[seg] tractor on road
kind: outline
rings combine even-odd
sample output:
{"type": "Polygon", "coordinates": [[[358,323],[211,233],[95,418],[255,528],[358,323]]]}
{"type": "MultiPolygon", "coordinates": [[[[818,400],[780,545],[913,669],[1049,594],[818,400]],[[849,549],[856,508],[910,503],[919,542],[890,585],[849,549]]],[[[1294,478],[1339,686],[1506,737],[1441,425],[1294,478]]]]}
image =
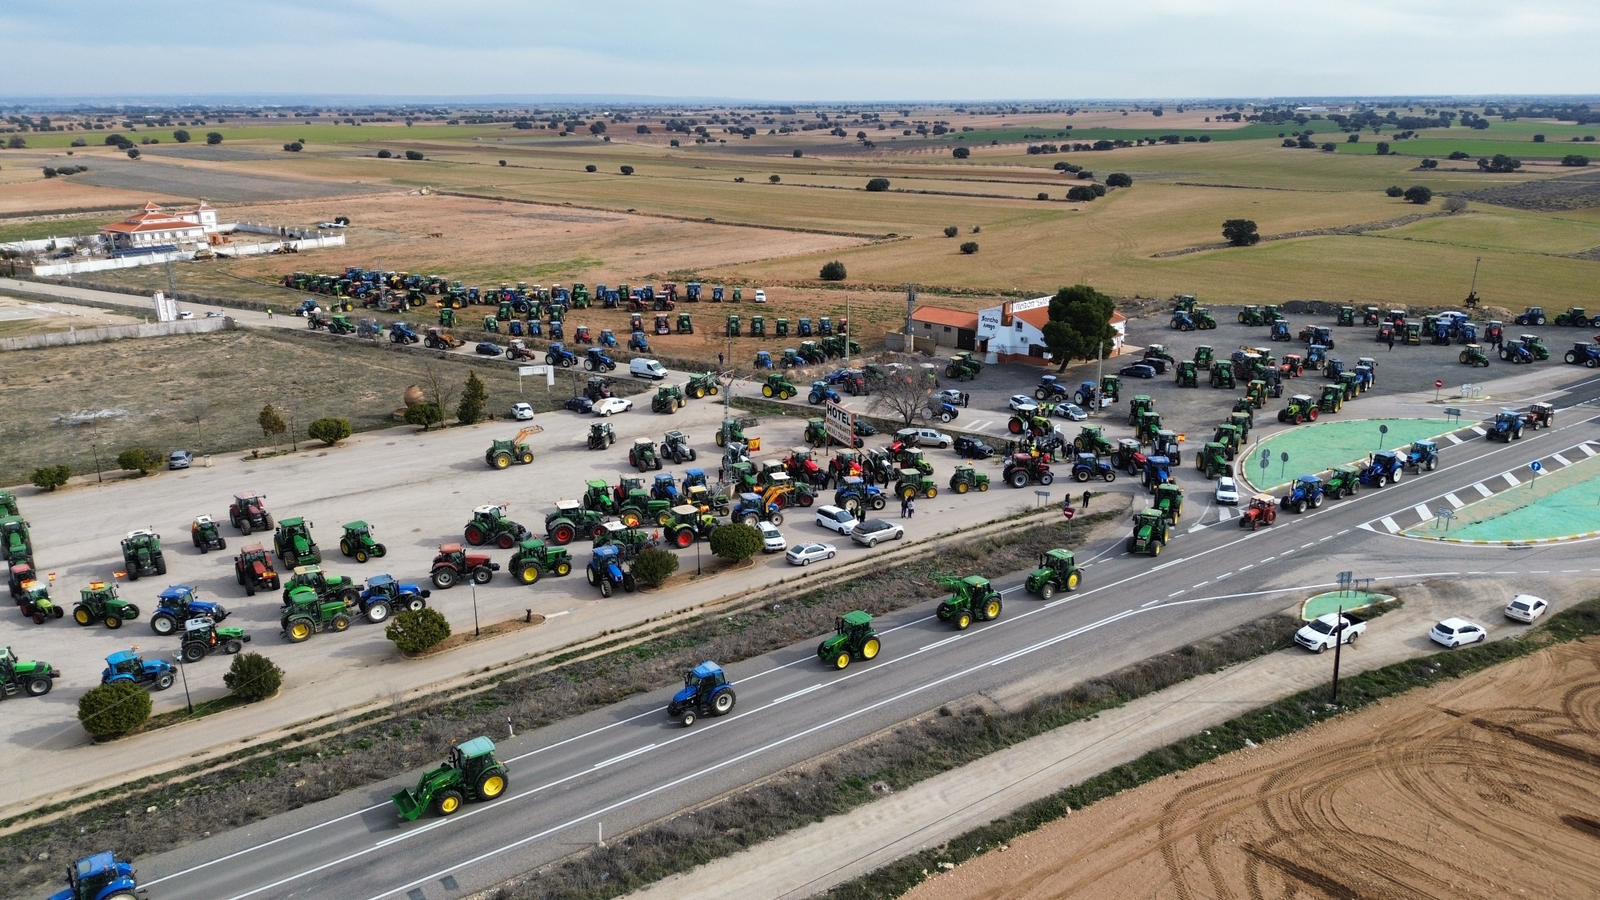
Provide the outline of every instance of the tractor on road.
{"type": "Polygon", "coordinates": [[[1002,479],[1015,488],[1023,488],[1032,483],[1047,485],[1053,483],[1053,474],[1050,469],[1050,458],[1046,456],[1035,456],[1025,453],[1019,453],[1013,455],[1005,464],[1002,474],[1002,479]]]}
{"type": "MultiPolygon", "coordinates": [[[[878,485],[869,485],[859,476],[845,476],[836,491],[833,504],[845,509],[860,518],[864,509],[881,510],[887,505],[887,494],[878,485]]],[[[984,476],[986,485],[988,478],[984,476]]]]}
{"type": "Polygon", "coordinates": [[[1029,575],[1025,584],[1027,590],[1045,600],[1050,600],[1058,590],[1070,592],[1076,590],[1081,582],[1082,570],[1075,562],[1073,551],[1056,548],[1041,554],[1038,565],[1029,575]]]}
{"type": "Polygon", "coordinates": [[[191,538],[193,543],[203,554],[213,550],[224,550],[226,546],[226,541],[220,534],[217,523],[208,515],[202,514],[194,518],[191,524],[191,538]]]}
{"type": "Polygon", "coordinates": [[[1182,361],[1177,365],[1175,381],[1176,385],[1181,388],[1198,388],[1198,369],[1195,363],[1191,361],[1182,361]]]}
{"type": "Polygon", "coordinates": [[[702,399],[707,396],[717,396],[720,390],[716,373],[707,371],[702,373],[692,375],[683,388],[685,394],[696,399],[702,399]]]}
{"type": "Polygon", "coordinates": [[[1303,513],[1307,507],[1318,508],[1322,505],[1326,492],[1326,486],[1318,476],[1313,474],[1306,474],[1299,477],[1292,485],[1289,493],[1279,500],[1280,509],[1292,510],[1297,513],[1303,513]]]}
{"type": "Polygon", "coordinates": [[[1315,422],[1319,414],[1318,406],[1310,395],[1302,394],[1296,394],[1291,397],[1288,405],[1277,413],[1278,422],[1291,423],[1298,425],[1308,421],[1315,422]]]}
{"type": "Polygon", "coordinates": [[[671,509],[672,521],[663,528],[663,536],[668,543],[681,549],[693,546],[697,540],[708,540],[717,526],[717,517],[712,513],[703,511],[699,506],[688,504],[680,504],[671,509]]]}
{"type": "Polygon", "coordinates": [[[180,584],[170,586],[159,593],[156,607],[149,624],[157,635],[168,635],[180,632],[184,623],[196,617],[205,616],[218,623],[227,618],[230,613],[221,604],[200,600],[196,590],[192,585],[180,584]]]}
{"type": "Polygon", "coordinates": [[[276,554],[285,566],[292,568],[304,565],[320,564],[322,560],[320,549],[310,533],[311,524],[298,516],[279,521],[274,536],[274,546],[276,554]]]}
{"type": "Polygon", "coordinates": [[[625,568],[622,549],[618,544],[605,544],[594,547],[593,555],[587,567],[587,575],[589,583],[598,587],[602,597],[609,598],[618,587],[627,592],[636,590],[637,584],[632,573],[625,568]]]}
{"type": "MultiPolygon", "coordinates": [[[[1490,366],[1490,361],[1482,346],[1476,343],[1467,343],[1458,355],[1458,364],[1479,367],[1486,367],[1490,366]]],[[[1567,362],[1573,362],[1573,354],[1569,353],[1567,362]]]]}
{"type": "Polygon", "coordinates": [[[977,472],[970,463],[963,463],[956,466],[949,480],[949,489],[958,494],[965,494],[972,490],[983,492],[989,490],[990,480],[987,474],[977,472]]]}
{"type": "Polygon", "coordinates": [[[48,694],[53,687],[54,679],[60,677],[60,672],[48,663],[37,661],[24,661],[18,659],[11,647],[7,646],[0,653],[0,699],[22,694],[36,697],[48,694]]]}
{"type": "Polygon", "coordinates": [[[505,504],[488,504],[474,508],[472,519],[464,526],[463,535],[466,542],[473,547],[493,543],[503,549],[509,549],[530,535],[526,527],[508,518],[505,504]]]}
{"type": "Polygon", "coordinates": [[[1171,525],[1162,513],[1154,509],[1145,509],[1133,516],[1133,530],[1125,545],[1128,553],[1141,553],[1154,557],[1159,556],[1171,533],[1171,525]]]}
{"type": "Polygon", "coordinates": [[[1233,389],[1236,385],[1236,378],[1233,361],[1229,359],[1218,359],[1213,362],[1210,369],[1209,382],[1212,388],[1233,389]]]}
{"type": "Polygon", "coordinates": [[[981,373],[983,366],[969,351],[949,357],[945,370],[945,377],[958,381],[966,381],[973,380],[981,373]]]}
{"type": "Polygon", "coordinates": [[[52,618],[60,619],[64,616],[64,609],[49,596],[49,586],[36,580],[29,564],[19,564],[11,569],[12,594],[22,615],[36,624],[42,624],[52,618]]]}
{"type": "Polygon", "coordinates": [[[1263,525],[1269,526],[1275,523],[1278,509],[1277,499],[1270,494],[1264,493],[1258,493],[1252,497],[1247,508],[1243,511],[1239,520],[1241,528],[1247,528],[1253,532],[1263,525]]]}
{"type": "Polygon", "coordinates": [[[1083,483],[1093,479],[1098,479],[1108,483],[1114,482],[1116,478],[1116,472],[1112,465],[1093,454],[1088,452],[1078,452],[1075,457],[1072,467],[1072,476],[1078,483],[1083,483]]]}
{"type": "Polygon", "coordinates": [[[1102,426],[1083,426],[1073,442],[1074,449],[1079,452],[1089,452],[1098,457],[1110,456],[1114,453],[1115,447],[1105,435],[1102,426]]]}
{"type": "Polygon", "coordinates": [[[1174,528],[1181,520],[1184,493],[1181,487],[1174,481],[1166,481],[1156,486],[1154,493],[1154,501],[1153,508],[1162,514],[1174,528]]]}
{"type": "Polygon", "coordinates": [[[1397,483],[1401,480],[1404,468],[1403,462],[1396,451],[1386,450],[1372,454],[1368,463],[1362,468],[1359,480],[1363,486],[1377,487],[1397,483]]]}
{"type": "Polygon", "coordinates": [[[915,469],[907,468],[902,468],[894,488],[894,493],[904,501],[908,501],[919,497],[929,499],[935,498],[938,494],[935,481],[931,475],[927,475],[915,469]]]}
{"type": "Polygon", "coordinates": [[[242,628],[217,626],[214,620],[208,616],[200,615],[185,621],[179,656],[186,663],[198,662],[215,650],[230,655],[237,654],[251,638],[242,628]]]}
{"type": "Polygon", "coordinates": [[[128,683],[154,687],[158,691],[172,687],[177,671],[173,664],[162,659],[144,660],[134,649],[116,652],[106,657],[106,666],[101,675],[101,684],[128,683]]]}
{"type": "Polygon", "coordinates": [[[728,714],[735,706],[736,698],[732,683],[727,680],[724,670],[716,662],[707,660],[684,674],[684,688],[674,694],[667,710],[669,719],[681,722],[685,727],[691,726],[699,716],[719,716],[728,714]]]}
{"type": "Polygon", "coordinates": [[[146,891],[137,884],[135,868],[132,863],[120,858],[111,852],[100,852],[69,864],[67,868],[67,887],[51,896],[48,900],[131,900],[146,891]]]}
{"type": "Polygon", "coordinates": [[[1340,466],[1333,469],[1325,486],[1325,495],[1337,499],[1352,495],[1358,492],[1361,480],[1361,470],[1353,466],[1340,466]]]}
{"type": "Polygon", "coordinates": [[[943,576],[937,579],[938,583],[952,591],[951,596],[942,601],[936,611],[937,619],[954,624],[957,630],[965,630],[975,621],[987,621],[1000,618],[1003,608],[1000,594],[984,576],[972,575],[962,578],[943,576]]]}
{"type": "Polygon", "coordinates": [[[1437,467],[1439,460],[1439,451],[1436,443],[1431,440],[1417,440],[1405,451],[1402,460],[1404,467],[1415,472],[1432,471],[1437,467]]]}
{"type": "Polygon", "coordinates": [[[855,610],[836,619],[836,633],[819,644],[817,654],[821,661],[841,670],[846,668],[855,660],[871,660],[880,654],[881,644],[878,634],[872,627],[872,617],[864,611],[855,610]]]}
{"type": "Polygon", "coordinates": [[[347,630],[350,624],[349,606],[342,596],[321,594],[313,587],[302,584],[293,586],[286,590],[286,600],[280,611],[280,635],[289,641],[297,643],[305,641],[314,634],[326,630],[341,632],[347,630]]]}
{"type": "Polygon", "coordinates": [[[273,518],[264,505],[265,495],[249,494],[251,495],[236,495],[229,509],[229,518],[232,525],[244,535],[248,535],[256,530],[265,530],[273,528],[273,518]]]}
{"type": "Polygon", "coordinates": [[[768,398],[776,398],[782,400],[787,400],[797,395],[798,389],[794,384],[781,374],[774,373],[768,375],[761,389],[762,396],[768,398]]]}
{"type": "Polygon", "coordinates": [[[1521,439],[1524,426],[1521,415],[1513,410],[1503,409],[1498,412],[1486,431],[1486,437],[1490,440],[1498,440],[1508,443],[1512,441],[1521,439]]]}
{"type": "Polygon", "coordinates": [[[687,401],[681,388],[676,385],[671,385],[658,388],[656,395],[652,398],[651,405],[652,412],[668,414],[674,414],[685,406],[687,401]]]}
{"type": "Polygon", "coordinates": [[[477,585],[487,584],[492,578],[494,572],[500,570],[500,565],[493,562],[487,554],[468,554],[460,544],[442,544],[430,565],[430,577],[436,589],[448,589],[468,577],[477,585]]]}
{"type": "Polygon", "coordinates": [[[509,775],[506,767],[495,756],[495,745],[489,737],[480,736],[454,746],[443,764],[423,775],[415,789],[400,790],[391,797],[401,821],[414,822],[430,810],[437,816],[449,816],[458,811],[465,802],[481,802],[495,799],[503,795],[509,786],[509,775]]]}
{"type": "Polygon", "coordinates": [[[676,464],[693,461],[697,458],[697,451],[689,443],[689,439],[684,432],[677,430],[665,432],[660,449],[661,455],[672,460],[676,464]]]}
{"type": "Polygon", "coordinates": [[[507,469],[513,464],[531,464],[534,460],[534,455],[528,440],[532,435],[542,432],[542,426],[529,426],[521,429],[512,439],[494,439],[484,455],[486,465],[495,469],[507,469]]]}
{"type": "Polygon", "coordinates": [[[591,423],[587,439],[587,449],[594,450],[605,449],[615,443],[615,433],[610,423],[591,423]]]}
{"type": "Polygon", "coordinates": [[[399,582],[389,574],[382,573],[372,576],[360,592],[357,605],[370,622],[376,624],[387,620],[394,612],[417,611],[426,607],[426,601],[431,595],[431,591],[416,584],[399,582]]]}
{"type": "Polygon", "coordinates": [[[571,543],[580,536],[594,537],[603,530],[604,515],[597,511],[587,509],[577,500],[561,500],[556,502],[556,510],[547,516],[545,521],[546,541],[557,546],[563,546],[571,543]]]}
{"type": "Polygon", "coordinates": [[[1521,414],[1526,428],[1536,430],[1553,426],[1555,413],[1555,409],[1552,404],[1545,402],[1537,402],[1530,405],[1529,409],[1521,414]]]}

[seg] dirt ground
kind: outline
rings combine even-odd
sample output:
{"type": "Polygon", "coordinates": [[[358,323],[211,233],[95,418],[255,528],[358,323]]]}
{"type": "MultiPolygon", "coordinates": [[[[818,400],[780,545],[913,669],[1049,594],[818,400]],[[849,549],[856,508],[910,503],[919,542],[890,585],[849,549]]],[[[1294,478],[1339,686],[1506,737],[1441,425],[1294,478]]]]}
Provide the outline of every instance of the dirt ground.
{"type": "Polygon", "coordinates": [[[122,315],[96,308],[63,303],[27,300],[0,294],[0,338],[16,337],[108,325],[134,324],[138,321],[137,317],[122,315]]]}
{"type": "Polygon", "coordinates": [[[1592,800],[1600,791],[1600,641],[1564,644],[1445,686],[1409,695],[1261,748],[1250,750],[1094,805],[920,886],[909,895],[920,900],[971,898],[1150,897],[1581,897],[1600,893],[1595,847],[1600,830],[1592,800]]]}

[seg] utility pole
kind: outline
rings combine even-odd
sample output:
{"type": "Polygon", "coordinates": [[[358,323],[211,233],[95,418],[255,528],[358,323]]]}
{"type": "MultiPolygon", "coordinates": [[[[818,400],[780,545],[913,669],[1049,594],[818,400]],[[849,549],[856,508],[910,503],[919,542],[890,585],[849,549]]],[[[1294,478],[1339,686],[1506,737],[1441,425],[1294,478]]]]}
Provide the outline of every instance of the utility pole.
{"type": "Polygon", "coordinates": [[[1342,604],[1336,613],[1335,634],[1335,653],[1331,695],[1330,702],[1335,704],[1338,702],[1341,650],[1343,642],[1342,633],[1344,629],[1342,610],[1342,604]]]}

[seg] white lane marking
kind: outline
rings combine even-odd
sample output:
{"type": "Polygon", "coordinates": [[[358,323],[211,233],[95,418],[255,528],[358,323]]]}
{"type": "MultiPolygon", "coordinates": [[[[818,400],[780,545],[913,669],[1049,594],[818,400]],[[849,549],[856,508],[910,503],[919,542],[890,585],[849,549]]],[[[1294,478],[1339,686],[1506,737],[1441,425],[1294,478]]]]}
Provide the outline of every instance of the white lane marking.
{"type": "Polygon", "coordinates": [[[1571,464],[1569,460],[1560,453],[1551,454],[1550,458],[1564,466],[1571,464]]]}
{"type": "Polygon", "coordinates": [[[1424,522],[1428,521],[1434,517],[1433,511],[1428,508],[1426,504],[1420,503],[1412,508],[1419,518],[1424,522]]]}
{"type": "Polygon", "coordinates": [[[1168,595],[1168,599],[1170,599],[1181,595],[1187,591],[1187,589],[1182,589],[1172,593],[1168,595]]]}
{"type": "Polygon", "coordinates": [[[1384,516],[1379,520],[1383,527],[1391,534],[1396,534],[1402,529],[1392,517],[1384,516]]]}
{"type": "Polygon", "coordinates": [[[1219,575],[1215,577],[1214,581],[1220,581],[1232,576],[1235,573],[1231,572],[1227,572],[1219,575]]]}
{"type": "Polygon", "coordinates": [[[1452,444],[1457,445],[1464,443],[1464,441],[1453,433],[1445,435],[1446,439],[1452,442],[1452,444]]]}
{"type": "Polygon", "coordinates": [[[817,683],[810,686],[783,696],[771,701],[766,705],[772,706],[803,696],[824,687],[824,683],[817,683]]]}
{"type": "Polygon", "coordinates": [[[1481,426],[1472,426],[1470,430],[1480,436],[1487,436],[1487,430],[1481,426]]]}
{"type": "Polygon", "coordinates": [[[1589,443],[1586,443],[1578,445],[1578,449],[1585,454],[1586,457],[1592,457],[1596,455],[1597,451],[1591,447],[1589,443]]]}
{"type": "Polygon", "coordinates": [[[1507,482],[1509,487],[1515,487],[1520,485],[1521,483],[1513,473],[1508,471],[1509,472],[1502,473],[1500,477],[1507,482]]]}
{"type": "Polygon", "coordinates": [[[1260,562],[1264,563],[1269,562],[1277,558],[1276,553],[1275,555],[1266,557],[1260,562]]]}
{"type": "Polygon", "coordinates": [[[1493,491],[1481,482],[1477,482],[1472,485],[1472,488],[1479,492],[1481,496],[1486,498],[1493,495],[1493,491]]]}
{"type": "Polygon", "coordinates": [[[1309,548],[1313,546],[1315,542],[1307,542],[1303,544],[1297,549],[1305,549],[1309,548]]]}
{"type": "Polygon", "coordinates": [[[647,752],[657,746],[654,742],[627,752],[612,758],[595,764],[591,767],[591,771],[608,767],[616,763],[621,762],[633,757],[647,752]]]}
{"type": "Polygon", "coordinates": [[[1460,509],[1465,505],[1463,501],[1458,498],[1456,494],[1452,492],[1444,495],[1444,499],[1455,509],[1460,509]]]}
{"type": "Polygon", "coordinates": [[[1352,529],[1346,528],[1335,533],[1334,537],[1342,536],[1348,533],[1352,529]]]}
{"type": "Polygon", "coordinates": [[[547,614],[543,617],[547,620],[553,618],[571,614],[572,610],[568,609],[569,610],[563,610],[547,614]]]}
{"type": "Polygon", "coordinates": [[[1247,564],[1240,567],[1238,571],[1242,573],[1255,567],[1255,563],[1247,564]]]}

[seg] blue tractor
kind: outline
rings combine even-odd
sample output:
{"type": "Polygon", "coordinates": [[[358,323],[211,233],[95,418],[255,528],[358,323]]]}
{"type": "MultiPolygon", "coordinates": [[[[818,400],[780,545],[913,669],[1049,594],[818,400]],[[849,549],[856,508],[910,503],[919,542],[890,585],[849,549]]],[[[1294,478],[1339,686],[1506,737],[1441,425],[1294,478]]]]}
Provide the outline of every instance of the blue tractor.
{"type": "Polygon", "coordinates": [[[686,727],[691,726],[699,716],[721,716],[731,711],[737,701],[732,684],[727,681],[724,671],[716,662],[707,660],[685,674],[684,687],[675,694],[668,707],[669,718],[679,721],[686,727]]]}
{"type": "Polygon", "coordinates": [[[599,338],[600,347],[616,349],[619,345],[613,329],[605,329],[601,331],[599,338]]]}
{"type": "MultiPolygon", "coordinates": [[[[545,359],[546,365],[557,365],[563,367],[570,367],[577,364],[577,355],[567,349],[560,343],[553,343],[547,349],[545,359]]],[[[551,329],[554,330],[554,323],[551,329]]]]}
{"type": "Polygon", "coordinates": [[[1320,344],[1312,344],[1308,348],[1304,361],[1305,368],[1315,370],[1322,369],[1327,360],[1328,347],[1320,344]]]}
{"type": "Polygon", "coordinates": [[[1094,478],[1102,480],[1107,483],[1115,482],[1117,472],[1109,462],[1103,461],[1090,452],[1078,452],[1072,466],[1072,478],[1081,483],[1086,482],[1094,478]]]}
{"type": "Polygon", "coordinates": [[[1600,343],[1574,342],[1573,349],[1564,354],[1564,361],[1570,365],[1582,365],[1592,369],[1600,365],[1600,343]]]}
{"type": "Polygon", "coordinates": [[[303,317],[309,316],[321,308],[319,301],[313,298],[308,298],[303,301],[301,305],[293,311],[293,315],[303,317]]]}
{"type": "Polygon", "coordinates": [[[1504,360],[1516,364],[1531,364],[1534,360],[1532,351],[1526,346],[1519,342],[1513,342],[1507,341],[1500,346],[1499,351],[1500,357],[1504,360]]]}
{"type": "Polygon", "coordinates": [[[925,410],[928,417],[937,419],[942,423],[947,423],[957,418],[960,413],[959,408],[948,401],[940,400],[936,398],[928,404],[925,410]]]}
{"type": "Polygon", "coordinates": [[[1034,392],[1035,399],[1042,402],[1058,402],[1068,399],[1071,394],[1071,390],[1054,375],[1045,375],[1040,378],[1039,383],[1034,392]]]}
{"type": "Polygon", "coordinates": [[[164,690],[172,686],[176,671],[172,663],[159,659],[144,661],[133,649],[114,653],[106,657],[107,667],[103,670],[101,681],[103,685],[118,683],[128,683],[153,686],[157,690],[164,690]]]}
{"type": "Polygon", "coordinates": [[[1176,330],[1185,331],[1191,331],[1196,329],[1197,325],[1195,320],[1189,312],[1184,310],[1179,310],[1174,312],[1170,321],[1169,327],[1176,330]]]}
{"type": "Polygon", "coordinates": [[[1499,440],[1509,443],[1514,440],[1521,440],[1524,422],[1519,413],[1509,410],[1501,410],[1489,426],[1486,435],[1490,440],[1499,440]]]}
{"type": "Polygon", "coordinates": [[[589,583],[598,587],[602,597],[610,597],[618,586],[628,593],[636,590],[637,585],[633,575],[624,566],[622,548],[616,544],[603,544],[595,547],[587,569],[589,583]]]}
{"type": "Polygon", "coordinates": [[[758,369],[770,369],[774,368],[773,358],[770,351],[762,350],[757,352],[754,366],[758,369]]]}
{"type": "Polygon", "coordinates": [[[651,498],[659,500],[665,500],[676,503],[682,495],[673,476],[669,473],[659,473],[655,476],[651,491],[651,498]]]}
{"type": "Polygon", "coordinates": [[[1147,457],[1143,474],[1143,486],[1153,493],[1158,485],[1172,480],[1170,458],[1162,455],[1147,457]]]}
{"type": "Polygon", "coordinates": [[[1362,468],[1359,478],[1362,485],[1376,487],[1399,482],[1403,474],[1404,464],[1398,453],[1392,450],[1378,452],[1372,455],[1368,464],[1362,468]]]}
{"type": "Polygon", "coordinates": [[[181,632],[184,624],[191,619],[206,616],[219,623],[230,614],[221,604],[199,600],[195,587],[180,584],[170,586],[158,595],[157,607],[150,622],[151,628],[156,634],[165,636],[181,632]]]}
{"type": "Polygon", "coordinates": [[[1269,335],[1271,341],[1288,341],[1292,340],[1292,336],[1288,322],[1280,319],[1271,323],[1269,335]]]}
{"type": "Polygon", "coordinates": [[[841,398],[837,391],[826,381],[814,381],[811,386],[807,401],[812,405],[819,405],[825,401],[835,403],[841,402],[841,398]]]}
{"type": "Polygon", "coordinates": [[[644,331],[632,331],[628,344],[628,349],[637,352],[650,352],[650,346],[644,331]]]}
{"type": "Polygon", "coordinates": [[[881,510],[886,507],[888,497],[881,486],[866,484],[861,476],[844,476],[835,494],[834,505],[845,509],[860,518],[864,509],[881,510]]]}
{"type": "Polygon", "coordinates": [[[584,361],[584,368],[591,372],[613,371],[617,367],[614,359],[605,353],[603,349],[596,347],[592,347],[586,350],[584,361]]]}
{"type": "Polygon", "coordinates": [[[1297,513],[1303,513],[1307,507],[1317,508],[1322,505],[1325,495],[1325,485],[1317,475],[1301,475],[1293,484],[1290,493],[1279,499],[1279,506],[1284,509],[1291,509],[1297,513]]]}
{"type": "Polygon", "coordinates": [[[1081,383],[1073,395],[1074,402],[1085,409],[1095,409],[1099,406],[1100,388],[1095,382],[1087,381],[1081,383]]]}
{"type": "Polygon", "coordinates": [[[411,325],[402,321],[397,321],[390,326],[390,339],[393,344],[412,344],[420,342],[420,337],[411,325]]]}
{"type": "Polygon", "coordinates": [[[737,502],[730,514],[732,520],[754,527],[757,522],[764,519],[774,525],[781,525],[783,519],[780,505],[775,502],[768,504],[764,502],[761,494],[745,492],[738,495],[737,502]]]}
{"type": "Polygon", "coordinates": [[[119,859],[113,852],[102,852],[80,859],[67,867],[68,888],[51,895],[50,900],[131,900],[143,891],[136,882],[136,871],[132,863],[119,859]]]}
{"type": "Polygon", "coordinates": [[[1406,452],[1403,459],[1405,467],[1414,471],[1431,471],[1436,468],[1439,460],[1438,448],[1435,442],[1430,440],[1419,440],[1414,442],[1406,452]]]}

